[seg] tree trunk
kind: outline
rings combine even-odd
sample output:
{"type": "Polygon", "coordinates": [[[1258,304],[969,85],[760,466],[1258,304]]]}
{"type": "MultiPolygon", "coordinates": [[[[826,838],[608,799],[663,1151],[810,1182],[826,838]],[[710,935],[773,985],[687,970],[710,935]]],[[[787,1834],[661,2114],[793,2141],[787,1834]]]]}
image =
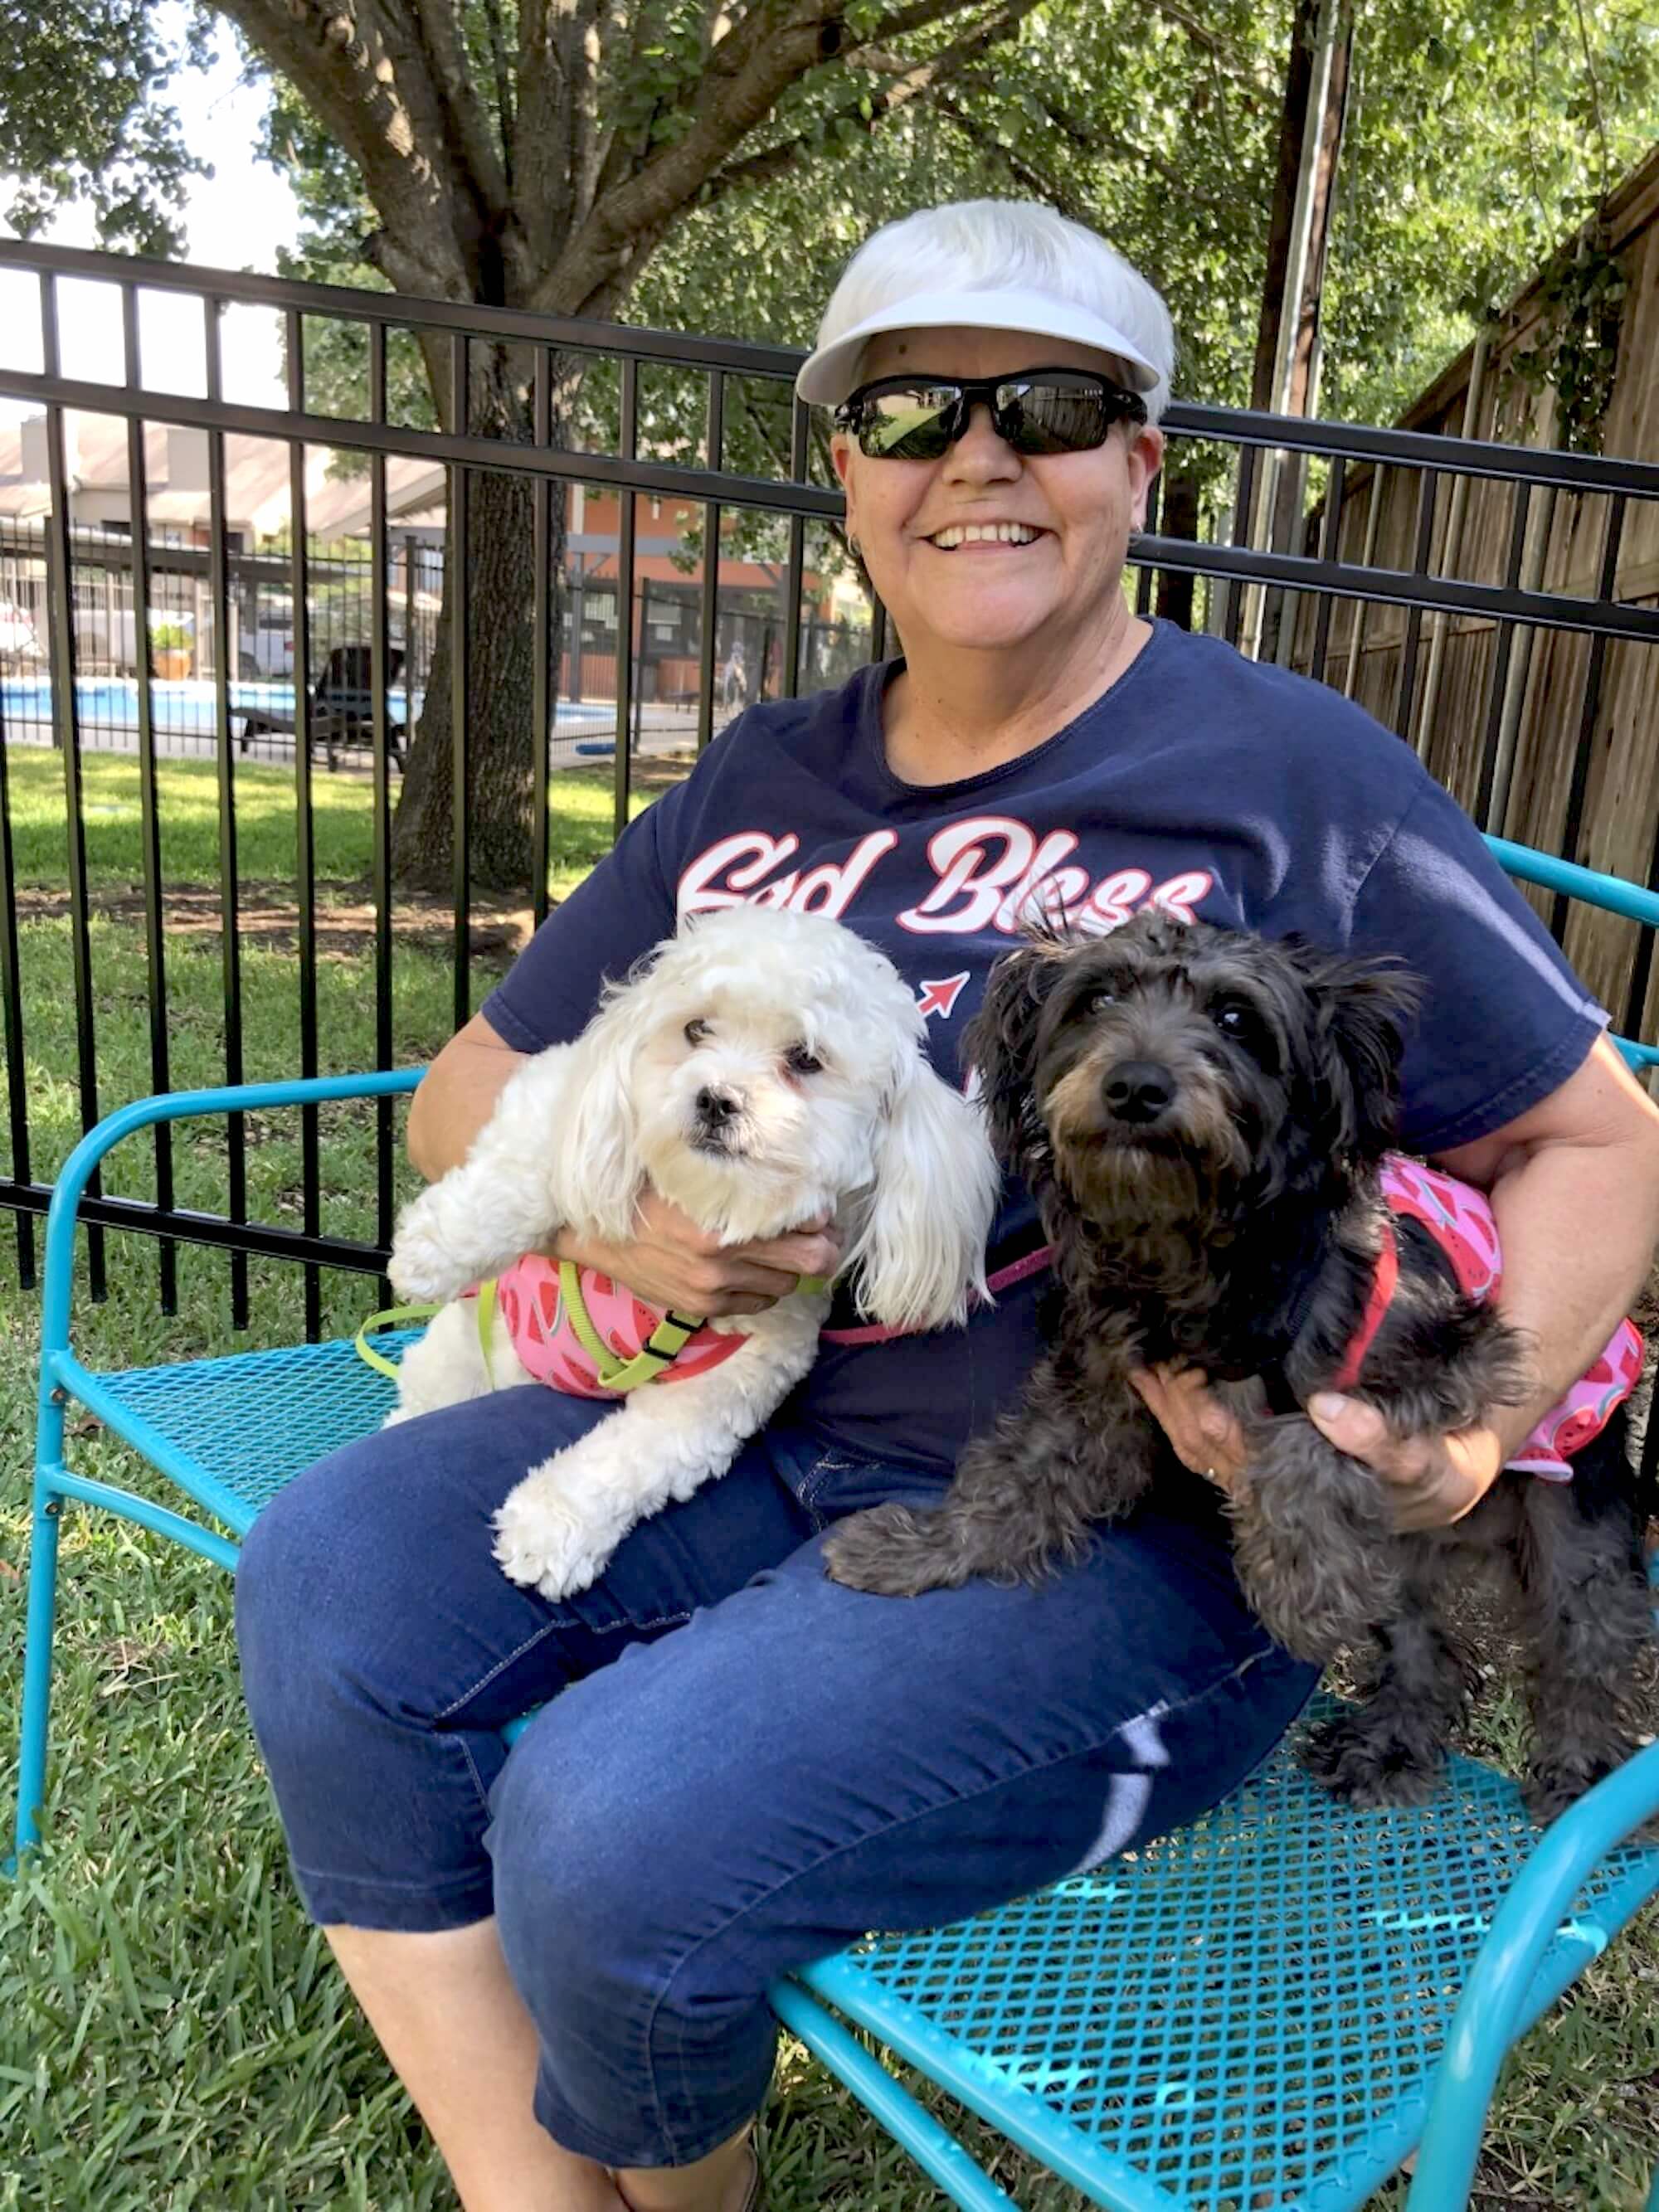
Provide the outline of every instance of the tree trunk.
{"type": "MultiPolygon", "coordinates": [[[[1199,526],[1199,489],[1196,477],[1189,472],[1177,470],[1166,477],[1159,523],[1160,535],[1196,541],[1199,526]]],[[[1195,579],[1192,574],[1162,570],[1158,577],[1156,613],[1186,631],[1192,629],[1195,579]]]]}
{"type": "MultiPolygon", "coordinates": [[[[454,880],[454,679],[458,617],[465,611],[467,777],[465,814],[470,884],[531,901],[534,891],[536,745],[548,744],[550,731],[535,728],[535,611],[534,487],[526,476],[479,470],[467,473],[468,529],[463,556],[452,512],[447,538],[441,611],[420,720],[413,733],[393,825],[392,871],[398,887],[448,892],[454,880]]],[[[498,354],[485,380],[475,376],[469,424],[473,434],[528,440],[530,428],[522,401],[498,354]]],[[[558,672],[564,539],[563,487],[552,490],[548,568],[550,678],[558,672]]]]}
{"type": "Polygon", "coordinates": [[[1261,310],[1249,404],[1251,409],[1261,412],[1273,407],[1274,374],[1291,242],[1292,216],[1302,157],[1312,82],[1313,46],[1320,10],[1320,0],[1297,0],[1292,22],[1278,145],[1279,156],[1270,211],[1261,310]]]}
{"type": "MultiPolygon", "coordinates": [[[[1308,404],[1352,49],[1352,24],[1343,0],[1297,0],[1287,68],[1250,402],[1252,409],[1304,416],[1308,404]]],[[[1299,551],[1298,526],[1304,500],[1306,459],[1268,450],[1263,453],[1250,514],[1238,519],[1239,543],[1299,551]]],[[[1279,626],[1296,605],[1279,589],[1250,588],[1246,596],[1241,640],[1251,658],[1277,653],[1279,626]]]]}

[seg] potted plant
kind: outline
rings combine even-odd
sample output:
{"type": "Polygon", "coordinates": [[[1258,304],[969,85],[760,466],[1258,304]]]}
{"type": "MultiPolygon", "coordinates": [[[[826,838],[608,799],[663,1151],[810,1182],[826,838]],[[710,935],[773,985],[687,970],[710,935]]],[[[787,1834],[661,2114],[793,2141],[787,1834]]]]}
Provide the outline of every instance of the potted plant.
{"type": "Polygon", "coordinates": [[[184,624],[175,621],[162,621],[151,626],[151,640],[154,674],[163,679],[180,679],[190,676],[191,663],[191,637],[184,624]]]}

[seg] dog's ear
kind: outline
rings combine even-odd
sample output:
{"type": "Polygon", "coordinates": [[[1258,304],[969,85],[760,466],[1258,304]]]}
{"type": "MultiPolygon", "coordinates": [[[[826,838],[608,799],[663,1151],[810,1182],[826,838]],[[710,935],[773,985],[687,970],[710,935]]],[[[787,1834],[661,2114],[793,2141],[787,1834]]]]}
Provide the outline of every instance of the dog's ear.
{"type": "Polygon", "coordinates": [[[647,994],[633,980],[610,996],[574,1046],[572,1069],[564,1095],[567,1109],[546,1134],[550,1193],[559,1224],[577,1223],[608,1242],[623,1241],[636,1233],[635,1206],[645,1175],[640,1148],[634,1067],[636,1052],[649,1028],[647,994]]]}
{"type": "Polygon", "coordinates": [[[1332,1150],[1362,1164],[1371,1164],[1387,1151],[1396,1133],[1399,1111],[1399,1070],[1406,1034],[1422,1001],[1420,981],[1401,964],[1383,960],[1340,957],[1305,952],[1316,1000],[1319,1062],[1316,1079],[1330,1117],[1332,1150]]]}
{"type": "Polygon", "coordinates": [[[909,1046],[877,1146],[876,1176],[846,1261],[857,1273],[860,1306],[874,1320],[897,1329],[932,1328],[965,1320],[969,1291],[986,1295],[985,1253],[1000,1187],[1000,1176],[980,1115],[963,1097],[933,1072],[919,1042],[909,1046]]]}
{"type": "Polygon", "coordinates": [[[979,1080],[979,1095],[996,1154],[1006,1164],[1024,1170],[1043,1139],[1033,1098],[1038,1031],[1042,1006],[1062,973],[1064,943],[1057,938],[1040,936],[998,961],[991,970],[981,1006],[963,1032],[963,1060],[979,1080]]]}

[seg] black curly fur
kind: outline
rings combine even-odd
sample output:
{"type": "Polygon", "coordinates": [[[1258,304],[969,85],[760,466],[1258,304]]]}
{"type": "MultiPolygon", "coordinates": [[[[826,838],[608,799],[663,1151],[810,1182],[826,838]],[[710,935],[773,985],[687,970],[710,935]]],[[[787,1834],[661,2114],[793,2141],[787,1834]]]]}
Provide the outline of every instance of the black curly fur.
{"type": "MultiPolygon", "coordinates": [[[[1468,1667],[1439,1612],[1447,1564],[1468,1546],[1504,1557],[1530,1609],[1536,1656],[1534,1802],[1551,1813],[1626,1755],[1632,1744],[1621,1698],[1648,1622],[1622,1419],[1611,1424],[1565,1489],[1510,1475],[1454,1530],[1396,1535],[1373,1471],[1334,1449],[1304,1416],[1271,1417],[1260,1376],[1280,1370],[1297,1403],[1336,1378],[1362,1313],[1388,1218],[1377,1174],[1396,1127],[1398,1062],[1416,988],[1402,970],[1152,913],[1100,939],[1041,935],[998,963],[966,1041],[999,1154],[1032,1188],[1053,1249],[1060,1296],[1057,1334],[1017,1409],[968,1449],[939,1509],[880,1508],[845,1522],[827,1540],[828,1571],[844,1583],[895,1595],[989,1577],[1033,1581],[1083,1552],[1094,1523],[1128,1513],[1169,1462],[1164,1437],[1127,1380],[1133,1369],[1165,1363],[1200,1366],[1243,1419],[1250,1468],[1231,1501],[1239,1581],[1254,1610],[1285,1648],[1314,1661],[1375,1638],[1383,1663],[1371,1702],[1314,1741],[1309,1765],[1327,1785],[1364,1803],[1407,1800],[1431,1787],[1468,1690],[1468,1667]]],[[[1400,1286],[1352,1389],[1402,1434],[1458,1429],[1528,1394],[1524,1346],[1493,1311],[1459,1293],[1432,1242],[1401,1225],[1400,1286]]]]}

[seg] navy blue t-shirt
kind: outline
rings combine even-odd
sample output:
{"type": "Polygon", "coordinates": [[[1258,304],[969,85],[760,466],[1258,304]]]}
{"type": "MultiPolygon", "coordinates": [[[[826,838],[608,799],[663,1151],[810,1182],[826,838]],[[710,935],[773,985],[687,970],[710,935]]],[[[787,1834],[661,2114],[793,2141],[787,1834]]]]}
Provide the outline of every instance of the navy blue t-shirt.
{"type": "MultiPolygon", "coordinates": [[[[880,699],[896,664],[866,669],[839,691],[754,706],[732,724],[686,779],[631,824],[612,853],[548,920],[483,1010],[507,1044],[529,1053],[574,1036],[592,1016],[603,978],[620,975],[686,913],[757,898],[832,913],[882,948],[916,989],[939,1072],[960,1081],[958,1041],[993,962],[1010,947],[1036,893],[1079,927],[1107,930],[1146,903],[1274,936],[1297,930],[1322,947],[1402,958],[1427,987],[1402,1073],[1405,1145],[1429,1155],[1492,1133],[1559,1087],[1584,1059],[1605,1020],[1465,816],[1399,739],[1325,686],[1247,659],[1223,643],[1161,623],[1125,675],[1070,725],[1036,749],[969,780],[921,787],[900,781],[884,759],[880,699]]],[[[1008,1292],[963,1328],[868,1346],[825,1346],[789,1413],[832,1444],[906,1464],[945,1468],[1017,1391],[1038,1352],[1039,1278],[1008,1292]]],[[[1030,1196],[1011,1182],[993,1242],[994,1264],[1039,1242],[1030,1196]]]]}

